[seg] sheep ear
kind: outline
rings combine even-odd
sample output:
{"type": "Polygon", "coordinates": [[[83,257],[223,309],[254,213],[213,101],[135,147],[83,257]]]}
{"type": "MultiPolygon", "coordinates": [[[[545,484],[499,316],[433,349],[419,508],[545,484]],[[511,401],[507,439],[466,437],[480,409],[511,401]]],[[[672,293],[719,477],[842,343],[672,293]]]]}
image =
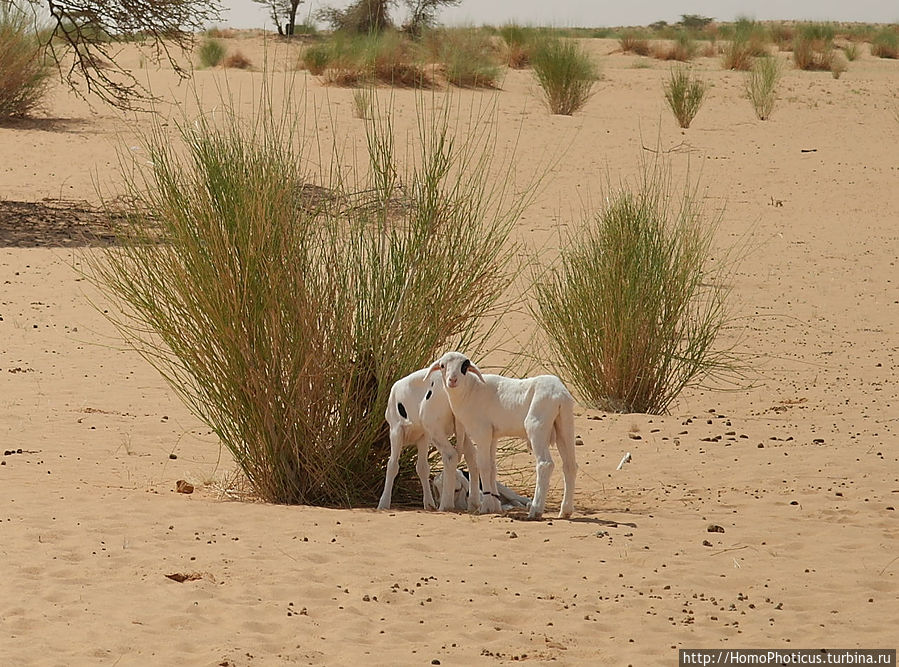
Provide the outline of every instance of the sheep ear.
{"type": "Polygon", "coordinates": [[[468,367],[468,371],[475,374],[479,378],[482,383],[485,383],[485,381],[480,370],[474,363],[470,363],[468,367]]]}
{"type": "Polygon", "coordinates": [[[440,364],[439,359],[430,367],[424,379],[424,382],[427,382],[432,374],[436,371],[440,370],[440,364]]]}

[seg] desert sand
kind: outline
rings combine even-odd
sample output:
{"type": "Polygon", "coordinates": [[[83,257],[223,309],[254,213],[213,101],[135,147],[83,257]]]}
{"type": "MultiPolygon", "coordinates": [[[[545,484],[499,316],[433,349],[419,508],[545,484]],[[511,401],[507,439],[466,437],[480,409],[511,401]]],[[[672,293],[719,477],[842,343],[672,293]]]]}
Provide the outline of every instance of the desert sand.
{"type": "MultiPolygon", "coordinates": [[[[537,157],[560,155],[516,228],[522,240],[552,252],[561,231],[578,219],[580,201],[601,197],[604,182],[635,175],[644,144],[688,157],[712,212],[724,206],[718,244],[744,243],[747,251],[733,278],[734,325],[726,332],[752,370],[751,385],[727,393],[688,389],[666,416],[606,414],[578,407],[579,483],[573,520],[555,520],[562,481],[557,467],[546,520],[429,512],[411,507],[343,510],[265,505],[227,491],[234,472],[229,456],[144,359],[129,351],[103,315],[103,298],[81,274],[87,248],[73,229],[34,231],[7,207],[0,219],[0,606],[0,665],[506,664],[518,661],[579,665],[676,665],[678,648],[895,647],[899,611],[899,226],[899,123],[894,115],[899,64],[862,55],[842,77],[787,69],[773,118],[758,122],[742,92],[743,74],[722,71],[718,59],[700,58],[695,65],[714,85],[690,129],[681,131],[663,104],[664,63],[616,53],[614,41],[591,40],[588,47],[601,58],[604,77],[585,109],[572,117],[551,116],[540,103],[530,71],[509,71],[497,96],[496,134],[501,151],[515,144],[523,174],[537,157]],[[196,485],[191,495],[174,491],[180,478],[196,485]],[[633,461],[615,471],[625,451],[633,461]]],[[[98,102],[88,105],[60,84],[39,118],[0,126],[0,201],[97,201],[97,186],[113,195],[119,186],[118,153],[130,151],[148,117],[120,115],[98,102]]],[[[352,90],[328,87],[302,72],[296,74],[319,118],[314,124],[324,137],[337,130],[361,147],[363,122],[353,117],[352,90]]],[[[263,77],[258,71],[198,70],[193,81],[207,110],[215,106],[217,80],[247,94],[263,77]]],[[[169,69],[141,69],[155,93],[174,103],[193,95],[169,69]]],[[[393,91],[396,120],[412,126],[415,92],[393,91]]],[[[261,65],[263,42],[250,38],[227,41],[261,65]]],[[[459,97],[472,103],[495,93],[461,90],[459,97]]],[[[533,331],[529,318],[519,314],[509,328],[533,331]]]]}

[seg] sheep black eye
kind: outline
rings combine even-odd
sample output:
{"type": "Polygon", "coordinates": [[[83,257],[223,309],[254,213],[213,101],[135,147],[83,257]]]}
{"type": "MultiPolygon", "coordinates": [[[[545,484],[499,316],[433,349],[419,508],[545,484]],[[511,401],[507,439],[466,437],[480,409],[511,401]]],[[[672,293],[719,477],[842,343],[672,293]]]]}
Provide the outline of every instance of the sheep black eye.
{"type": "Polygon", "coordinates": [[[469,368],[471,363],[470,360],[466,359],[462,362],[461,368],[461,372],[464,376],[467,372],[469,368]]]}
{"type": "Polygon", "coordinates": [[[441,364],[440,367],[441,369],[445,369],[445,364],[441,364]]]}

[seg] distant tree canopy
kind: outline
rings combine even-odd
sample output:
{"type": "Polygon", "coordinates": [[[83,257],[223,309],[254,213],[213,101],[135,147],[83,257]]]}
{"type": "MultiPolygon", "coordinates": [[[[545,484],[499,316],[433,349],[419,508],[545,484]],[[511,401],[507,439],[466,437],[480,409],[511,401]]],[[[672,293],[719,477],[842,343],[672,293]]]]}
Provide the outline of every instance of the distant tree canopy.
{"type": "Polygon", "coordinates": [[[268,8],[270,16],[277,27],[279,35],[286,36],[292,36],[294,32],[294,27],[296,24],[296,16],[299,5],[302,4],[303,0],[252,0],[255,2],[268,8]]]}
{"type": "Polygon", "coordinates": [[[394,0],[358,0],[344,9],[340,9],[329,7],[322,8],[317,15],[319,19],[329,24],[332,29],[355,33],[366,34],[381,31],[394,26],[389,16],[389,6],[394,0]]]}
{"type": "Polygon", "coordinates": [[[149,98],[149,93],[133,74],[118,63],[116,57],[122,47],[122,42],[139,42],[155,61],[166,60],[180,76],[185,77],[190,73],[176,57],[193,46],[195,35],[220,18],[220,6],[216,0],[0,0],[37,16],[49,9],[51,26],[40,33],[64,80],[79,94],[93,93],[114,106],[123,109],[142,109],[149,98]]]}
{"type": "Polygon", "coordinates": [[[693,14],[685,14],[681,16],[681,21],[678,23],[685,28],[698,30],[703,28],[714,20],[714,18],[693,14]]]}
{"type": "Polygon", "coordinates": [[[409,33],[414,39],[420,37],[423,29],[435,25],[437,12],[441,6],[452,6],[460,4],[461,0],[403,0],[409,13],[409,18],[403,26],[404,31],[409,33]]]}
{"type": "MultiPolygon", "coordinates": [[[[384,30],[395,26],[390,16],[390,7],[399,5],[399,0],[357,0],[345,9],[339,9],[327,7],[318,12],[317,17],[326,22],[334,29],[354,33],[365,34],[384,30]]],[[[424,28],[434,24],[437,12],[441,6],[458,5],[462,0],[401,0],[409,15],[407,22],[403,24],[402,29],[414,37],[418,37],[424,28]]]]}

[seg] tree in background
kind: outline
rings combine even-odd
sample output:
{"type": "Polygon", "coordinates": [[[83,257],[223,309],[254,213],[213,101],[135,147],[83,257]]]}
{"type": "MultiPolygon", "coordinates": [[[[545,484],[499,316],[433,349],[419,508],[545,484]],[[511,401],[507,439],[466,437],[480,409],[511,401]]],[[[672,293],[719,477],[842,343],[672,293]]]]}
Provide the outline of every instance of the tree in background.
{"type": "Polygon", "coordinates": [[[366,34],[379,32],[394,25],[389,16],[389,6],[393,0],[358,0],[344,9],[325,7],[318,12],[317,17],[330,25],[331,29],[360,34],[366,34]]]}
{"type": "Polygon", "coordinates": [[[264,6],[269,10],[270,16],[277,27],[279,35],[284,36],[292,36],[294,33],[294,27],[296,24],[296,16],[299,5],[302,4],[303,0],[252,0],[257,3],[264,6]]]}
{"type": "Polygon", "coordinates": [[[140,42],[140,47],[149,51],[154,61],[166,60],[183,79],[190,74],[176,58],[177,54],[193,47],[195,35],[220,18],[220,7],[216,0],[1,0],[37,17],[48,9],[51,24],[42,34],[48,52],[56,63],[64,80],[81,96],[92,93],[116,107],[129,110],[142,108],[151,95],[132,73],[116,62],[123,42],[140,42]],[[66,58],[70,53],[73,57],[70,62],[66,58]]]}
{"type": "Polygon", "coordinates": [[[700,30],[712,22],[715,18],[692,14],[681,14],[681,21],[677,24],[687,29],[700,30]]]}
{"type": "MultiPolygon", "coordinates": [[[[360,34],[379,32],[395,25],[390,16],[390,7],[398,5],[398,0],[357,0],[345,9],[324,8],[317,13],[318,18],[328,23],[333,29],[360,34]]],[[[443,6],[450,6],[459,4],[461,0],[402,0],[410,18],[403,25],[403,30],[415,37],[419,37],[423,29],[435,23],[437,10],[443,6]]]]}
{"type": "Polygon", "coordinates": [[[423,29],[434,26],[436,22],[436,14],[440,7],[445,6],[454,6],[459,4],[462,0],[403,0],[409,13],[409,19],[403,25],[403,30],[415,39],[420,37],[423,29]]]}

